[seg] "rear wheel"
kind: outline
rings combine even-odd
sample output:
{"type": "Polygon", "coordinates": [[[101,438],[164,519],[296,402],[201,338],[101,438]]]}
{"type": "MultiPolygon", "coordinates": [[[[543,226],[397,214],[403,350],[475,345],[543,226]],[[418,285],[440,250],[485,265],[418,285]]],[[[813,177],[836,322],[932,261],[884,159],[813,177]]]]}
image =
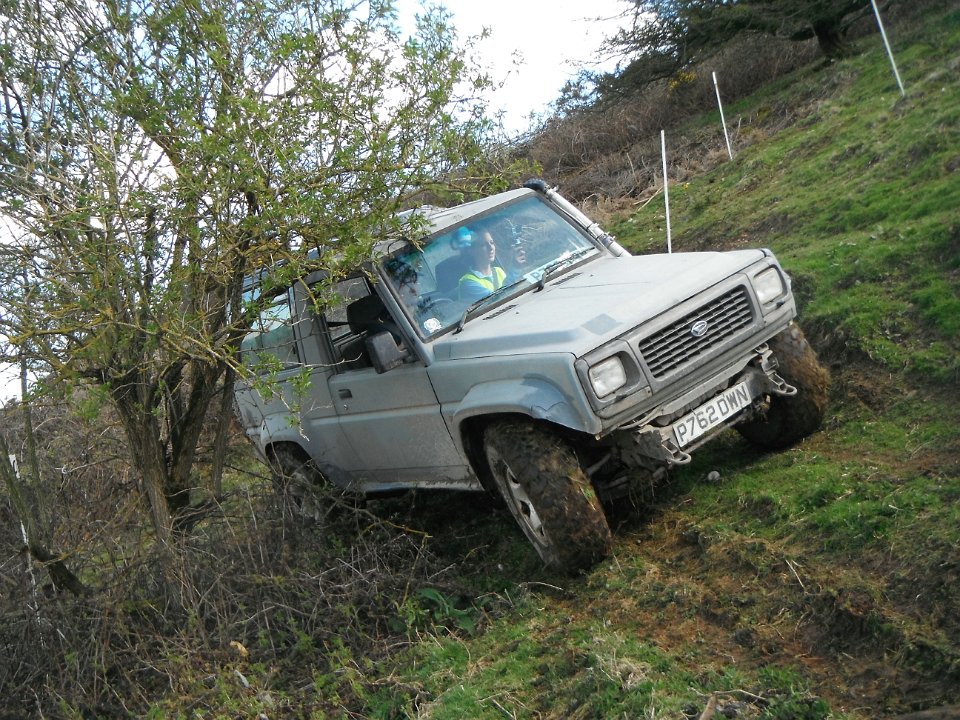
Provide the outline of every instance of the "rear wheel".
{"type": "Polygon", "coordinates": [[[298,447],[290,445],[278,445],[271,449],[271,468],[275,490],[285,506],[304,516],[319,519],[320,509],[317,492],[327,484],[325,478],[312,460],[298,447]]]}
{"type": "Polygon", "coordinates": [[[505,421],[491,424],[483,434],[486,459],[493,478],[511,513],[546,564],[570,573],[586,570],[611,552],[612,541],[610,530],[594,488],[583,472],[573,451],[551,432],[527,422],[505,421]]]}
{"type": "Polygon", "coordinates": [[[778,374],[798,390],[795,396],[772,396],[768,408],[761,417],[736,426],[738,431],[748,440],[762,447],[772,449],[785,447],[814,432],[822,423],[825,411],[830,378],[828,372],[819,362],[814,351],[807,341],[799,326],[792,322],[789,327],[773,338],[768,345],[778,361],[778,374]]]}

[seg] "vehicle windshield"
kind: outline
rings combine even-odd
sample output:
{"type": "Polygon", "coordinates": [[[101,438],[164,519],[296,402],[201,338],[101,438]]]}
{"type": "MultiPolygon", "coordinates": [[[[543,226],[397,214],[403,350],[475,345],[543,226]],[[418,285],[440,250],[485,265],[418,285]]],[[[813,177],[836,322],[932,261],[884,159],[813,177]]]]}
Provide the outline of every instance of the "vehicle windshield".
{"type": "Polygon", "coordinates": [[[389,284],[422,337],[428,338],[460,326],[484,306],[483,298],[510,294],[509,287],[526,288],[538,286],[569,268],[580,259],[590,257],[599,252],[596,245],[537,196],[531,196],[476,218],[430,238],[418,247],[407,247],[385,259],[383,264],[389,284]]]}

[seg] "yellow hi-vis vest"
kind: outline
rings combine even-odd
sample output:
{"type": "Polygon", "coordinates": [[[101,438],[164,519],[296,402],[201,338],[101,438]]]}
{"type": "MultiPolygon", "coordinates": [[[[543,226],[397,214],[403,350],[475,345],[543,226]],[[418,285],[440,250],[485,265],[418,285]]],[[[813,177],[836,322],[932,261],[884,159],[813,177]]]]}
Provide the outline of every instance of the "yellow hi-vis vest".
{"type": "Polygon", "coordinates": [[[503,285],[505,278],[505,272],[500,266],[493,266],[493,278],[477,274],[472,271],[465,274],[460,278],[460,284],[467,282],[473,282],[478,284],[492,292],[498,289],[503,285]]]}

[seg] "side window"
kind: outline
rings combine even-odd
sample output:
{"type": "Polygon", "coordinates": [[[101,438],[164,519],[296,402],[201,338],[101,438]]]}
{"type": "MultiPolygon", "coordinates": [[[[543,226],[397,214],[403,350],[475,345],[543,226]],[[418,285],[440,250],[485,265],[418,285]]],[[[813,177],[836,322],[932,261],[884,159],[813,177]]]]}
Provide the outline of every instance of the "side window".
{"type": "Polygon", "coordinates": [[[299,365],[301,362],[292,323],[289,291],[284,291],[273,298],[271,302],[265,306],[254,322],[251,330],[241,341],[241,354],[245,363],[251,366],[263,365],[267,369],[276,369],[277,362],[283,368],[299,365]]]}
{"type": "Polygon", "coordinates": [[[333,289],[334,300],[328,305],[324,313],[325,322],[334,353],[334,357],[339,369],[358,369],[372,366],[365,348],[366,331],[357,322],[356,313],[350,310],[351,304],[355,308],[369,302],[366,298],[377,299],[371,295],[370,289],[363,276],[338,282],[333,289]]]}

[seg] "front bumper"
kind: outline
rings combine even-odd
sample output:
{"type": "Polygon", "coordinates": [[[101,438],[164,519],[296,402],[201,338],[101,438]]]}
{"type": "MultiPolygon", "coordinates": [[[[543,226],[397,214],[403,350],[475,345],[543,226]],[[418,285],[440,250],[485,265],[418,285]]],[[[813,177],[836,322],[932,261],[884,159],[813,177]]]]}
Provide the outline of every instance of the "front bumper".
{"type": "Polygon", "coordinates": [[[739,372],[732,375],[714,377],[699,385],[693,390],[651,413],[621,425],[614,434],[621,453],[627,456],[636,455],[638,460],[665,462],[669,465],[690,463],[690,452],[710,440],[723,429],[752,418],[770,395],[790,396],[796,394],[797,390],[776,373],[777,363],[768,346],[764,344],[756,349],[748,365],[739,372]],[[693,441],[681,447],[675,428],[677,421],[688,413],[706,405],[743,382],[748,396],[736,411],[715,424],[693,441]]]}

